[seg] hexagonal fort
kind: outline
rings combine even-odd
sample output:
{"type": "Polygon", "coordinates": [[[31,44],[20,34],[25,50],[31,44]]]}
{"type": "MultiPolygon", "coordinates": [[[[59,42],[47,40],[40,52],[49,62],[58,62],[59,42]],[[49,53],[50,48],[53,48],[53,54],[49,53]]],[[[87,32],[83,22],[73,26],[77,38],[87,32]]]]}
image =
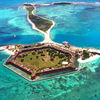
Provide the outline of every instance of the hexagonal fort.
{"type": "Polygon", "coordinates": [[[73,53],[63,49],[59,47],[54,46],[52,45],[53,46],[48,45],[48,46],[43,45],[43,46],[31,48],[24,49],[20,51],[14,55],[9,58],[6,62],[6,65],[12,65],[17,68],[25,72],[31,76],[31,79],[35,79],[38,75],[39,76],[51,73],[59,72],[61,71],[70,69],[71,70],[75,70],[75,64],[74,66],[75,59],[75,55],[73,53]]]}

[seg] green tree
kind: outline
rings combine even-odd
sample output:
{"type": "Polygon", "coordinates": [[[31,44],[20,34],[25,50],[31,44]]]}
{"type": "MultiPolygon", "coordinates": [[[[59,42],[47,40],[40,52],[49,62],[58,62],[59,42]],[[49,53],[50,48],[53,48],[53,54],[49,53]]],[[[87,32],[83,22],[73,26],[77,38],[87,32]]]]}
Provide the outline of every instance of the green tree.
{"type": "Polygon", "coordinates": [[[90,57],[88,52],[85,50],[83,50],[83,59],[82,57],[83,60],[89,58],[90,57]]]}
{"type": "Polygon", "coordinates": [[[62,54],[58,54],[58,55],[59,58],[63,58],[65,56],[62,54]]]}
{"type": "Polygon", "coordinates": [[[39,54],[43,53],[43,51],[38,51],[38,55],[39,54]]]}
{"type": "Polygon", "coordinates": [[[54,59],[52,58],[49,60],[54,61],[54,59]]]}
{"type": "Polygon", "coordinates": [[[32,57],[29,59],[32,60],[32,57]]]}
{"type": "Polygon", "coordinates": [[[24,62],[24,59],[21,59],[21,62],[24,62]]]}
{"type": "Polygon", "coordinates": [[[36,59],[40,58],[38,57],[40,56],[36,56],[36,59]]]}
{"type": "Polygon", "coordinates": [[[35,55],[35,52],[32,52],[32,55],[35,55]]]}
{"type": "Polygon", "coordinates": [[[41,56],[45,56],[45,54],[41,54],[41,56]]]}

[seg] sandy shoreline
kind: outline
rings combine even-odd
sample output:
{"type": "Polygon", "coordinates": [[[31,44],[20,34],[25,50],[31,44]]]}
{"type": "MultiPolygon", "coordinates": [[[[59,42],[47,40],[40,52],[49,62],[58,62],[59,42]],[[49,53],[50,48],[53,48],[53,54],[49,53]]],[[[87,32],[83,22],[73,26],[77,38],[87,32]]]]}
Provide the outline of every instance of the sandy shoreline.
{"type": "Polygon", "coordinates": [[[100,58],[100,55],[95,55],[93,56],[92,56],[89,58],[85,60],[82,60],[80,57],[78,60],[79,63],[83,63],[90,62],[99,58],[100,58]]]}
{"type": "Polygon", "coordinates": [[[6,45],[8,46],[4,46],[0,47],[0,51],[4,51],[6,53],[10,55],[14,55],[15,54],[15,50],[11,50],[11,49],[15,49],[15,45],[6,45]]]}
{"type": "MultiPolygon", "coordinates": [[[[49,34],[51,30],[55,25],[55,22],[51,20],[49,21],[52,21],[53,25],[45,32],[42,31],[38,29],[35,25],[29,18],[29,14],[24,5],[24,8],[27,12],[28,16],[27,14],[27,18],[28,22],[32,25],[32,28],[43,34],[44,34],[45,38],[44,39],[41,43],[53,43],[53,42],[50,37],[49,34]]],[[[33,10],[32,12],[34,15],[34,11],[36,11],[36,6],[35,8],[34,6],[35,10],[33,10]]],[[[41,17],[42,18],[48,20],[48,19],[41,17]]],[[[38,15],[37,14],[37,16],[38,16],[38,15]]]]}
{"type": "Polygon", "coordinates": [[[10,55],[14,55],[16,53],[13,51],[11,51],[7,49],[6,49],[3,51],[10,55]]]}

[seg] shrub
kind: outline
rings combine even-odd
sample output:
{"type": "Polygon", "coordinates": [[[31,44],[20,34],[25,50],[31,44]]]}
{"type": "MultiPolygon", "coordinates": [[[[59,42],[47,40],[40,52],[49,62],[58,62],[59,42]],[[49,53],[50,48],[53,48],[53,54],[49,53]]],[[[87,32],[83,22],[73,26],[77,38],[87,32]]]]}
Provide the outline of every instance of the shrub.
{"type": "Polygon", "coordinates": [[[49,52],[50,50],[50,48],[49,48],[45,51],[49,52]]]}
{"type": "Polygon", "coordinates": [[[28,54],[23,54],[23,57],[28,56],[28,54]]]}
{"type": "Polygon", "coordinates": [[[21,59],[21,62],[25,61],[23,60],[25,59],[21,59]]]}
{"type": "Polygon", "coordinates": [[[32,58],[29,59],[32,60],[32,58]]]}
{"type": "Polygon", "coordinates": [[[32,46],[24,46],[24,48],[28,48],[32,46]]]}
{"type": "Polygon", "coordinates": [[[43,53],[43,51],[38,51],[38,55],[39,54],[43,53]]]}
{"type": "Polygon", "coordinates": [[[85,50],[83,50],[83,59],[82,57],[83,60],[89,58],[89,53],[85,50]]]}
{"type": "Polygon", "coordinates": [[[54,61],[54,59],[52,58],[49,60],[54,61]]]}
{"type": "Polygon", "coordinates": [[[45,54],[41,54],[41,56],[45,56],[45,54]]]}
{"type": "Polygon", "coordinates": [[[58,54],[58,55],[59,58],[63,58],[65,56],[62,54],[58,54]]]}
{"type": "Polygon", "coordinates": [[[67,53],[66,56],[67,57],[71,57],[71,54],[67,53]]]}
{"type": "Polygon", "coordinates": [[[36,59],[40,58],[38,57],[40,56],[36,56],[36,59]]]}
{"type": "Polygon", "coordinates": [[[55,53],[54,56],[58,56],[58,53],[55,53]]]}
{"type": "Polygon", "coordinates": [[[70,62],[70,58],[68,56],[68,62],[70,62]]]}
{"type": "Polygon", "coordinates": [[[35,52],[32,52],[32,55],[35,55],[35,52]]]}

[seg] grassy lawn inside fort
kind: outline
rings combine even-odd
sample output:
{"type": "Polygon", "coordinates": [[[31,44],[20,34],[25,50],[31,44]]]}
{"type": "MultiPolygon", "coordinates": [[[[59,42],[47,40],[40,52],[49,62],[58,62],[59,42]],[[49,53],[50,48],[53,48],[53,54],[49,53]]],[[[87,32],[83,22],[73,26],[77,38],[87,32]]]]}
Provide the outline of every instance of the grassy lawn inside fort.
{"type": "Polygon", "coordinates": [[[35,51],[21,53],[20,55],[17,55],[19,56],[15,59],[20,62],[25,66],[30,68],[36,71],[37,72],[43,69],[50,68],[50,69],[54,68],[54,69],[63,67],[62,66],[62,62],[65,61],[69,61],[67,62],[71,61],[69,59],[69,55],[66,55],[53,49],[48,48],[48,49],[37,50],[35,51]]]}

